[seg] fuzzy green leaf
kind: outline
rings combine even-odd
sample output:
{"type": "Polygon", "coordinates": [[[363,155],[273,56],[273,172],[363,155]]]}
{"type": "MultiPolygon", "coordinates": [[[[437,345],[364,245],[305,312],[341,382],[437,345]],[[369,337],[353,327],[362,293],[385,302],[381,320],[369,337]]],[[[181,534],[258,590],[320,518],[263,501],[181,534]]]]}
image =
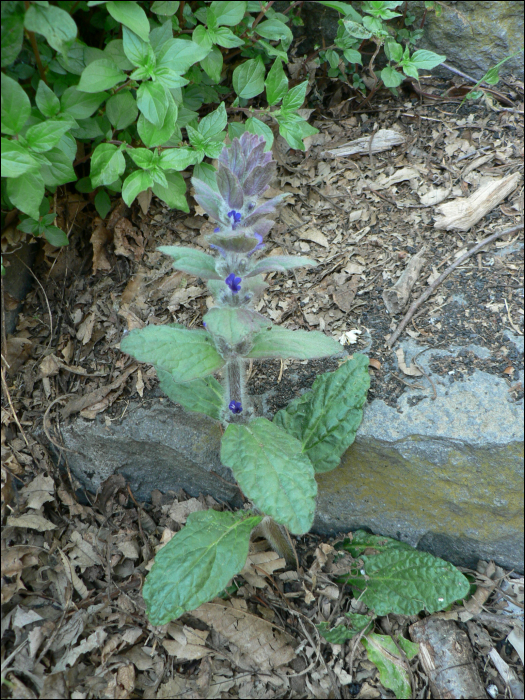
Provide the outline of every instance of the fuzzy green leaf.
{"type": "Polygon", "coordinates": [[[297,267],[306,266],[317,266],[317,262],[309,258],[300,256],[269,256],[259,261],[258,261],[246,277],[262,274],[271,271],[284,271],[293,269],[297,267]]]}
{"type": "Polygon", "coordinates": [[[224,402],[224,391],[221,384],[213,377],[208,377],[182,383],[175,381],[170,373],[156,367],[160,388],[172,401],[181,405],[186,409],[191,411],[203,413],[219,421],[224,402]]]}
{"type": "Polygon", "coordinates": [[[338,370],[320,375],[315,381],[311,390],[296,399],[275,415],[273,422],[302,442],[302,451],[309,456],[316,473],[328,471],[337,467],[342,455],[354,441],[357,430],[362,420],[363,408],[370,383],[368,368],[368,357],[357,354],[351,360],[347,360],[338,370]]]}
{"type": "Polygon", "coordinates": [[[121,342],[121,350],[135,357],[138,361],[152,364],[169,372],[177,382],[186,382],[212,374],[224,365],[224,361],[217,352],[209,335],[205,331],[181,329],[168,326],[148,326],[144,328],[132,330],[128,335],[124,336],[121,342]]]}
{"type": "Polygon", "coordinates": [[[414,615],[425,609],[429,613],[445,609],[452,603],[468,595],[470,584],[464,575],[450,563],[424,552],[418,551],[398,543],[400,547],[393,547],[375,555],[362,555],[363,565],[358,575],[352,574],[338,578],[338,583],[346,583],[359,591],[360,599],[379,616],[390,614],[414,615]]]}
{"type": "Polygon", "coordinates": [[[215,306],[204,316],[203,320],[206,324],[207,329],[211,332],[214,337],[222,337],[232,347],[239,343],[248,336],[252,335],[265,327],[271,327],[271,321],[253,310],[244,308],[226,307],[220,308],[215,306]]]}
{"type": "Polygon", "coordinates": [[[305,534],[310,528],[313,521],[317,488],[313,468],[308,458],[302,454],[300,443],[265,418],[257,418],[247,425],[237,424],[230,424],[223,435],[221,447],[221,462],[230,467],[242,490],[260,510],[288,528],[293,534],[305,534]]]}
{"type": "Polygon", "coordinates": [[[262,520],[261,516],[247,516],[246,512],[231,513],[210,510],[191,513],[184,528],[171,539],[159,552],[143,586],[143,596],[146,603],[148,617],[152,625],[163,625],[198,607],[218,595],[228,584],[232,577],[244,567],[248,553],[250,532],[262,520]]]}
{"type": "Polygon", "coordinates": [[[161,246],[156,249],[167,255],[171,256],[174,260],[173,267],[178,270],[206,279],[222,279],[215,271],[215,259],[211,256],[201,251],[191,248],[176,246],[161,246]]]}
{"type": "Polygon", "coordinates": [[[253,347],[246,357],[257,359],[281,358],[286,359],[311,359],[340,354],[343,350],[337,341],[317,331],[293,331],[277,327],[262,331],[255,336],[253,347]]]}

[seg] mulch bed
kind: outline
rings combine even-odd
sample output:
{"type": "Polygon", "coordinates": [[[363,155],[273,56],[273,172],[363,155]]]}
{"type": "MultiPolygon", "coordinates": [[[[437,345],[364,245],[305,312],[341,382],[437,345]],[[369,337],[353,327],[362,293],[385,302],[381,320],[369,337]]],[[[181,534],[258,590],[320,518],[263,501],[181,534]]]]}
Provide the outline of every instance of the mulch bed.
{"type": "MultiPolygon", "coordinates": [[[[204,507],[224,508],[209,497],[191,499],[183,493],[153,494],[150,504],[138,504],[123,480],[113,476],[99,495],[86,494],[87,505],[77,502],[75,476],[58,470],[31,432],[41,424],[59,445],[62,411],[108,422],[121,416],[130,400],[149,395],[156,387],[155,372],[148,366],[135,367],[117,348],[124,329],[175,321],[198,328],[210,301],[204,282],[172,270],[170,261],[154,249],[159,245],[206,245],[204,236],[212,226],[197,205],[187,214],[167,209],[160,201],[143,199],[128,209],[119,203],[103,223],[86,197],[59,189],[55,202],[60,226],[70,234],[70,247],[59,250],[44,244],[33,271],[38,281],[27,298],[14,335],[7,339],[4,350],[2,416],[2,519],[3,581],[2,656],[5,697],[144,698],[394,697],[382,684],[362,645],[333,645],[321,639],[314,624],[328,620],[336,624],[344,612],[361,611],[347,588],[337,592],[330,570],[331,541],[308,535],[298,542],[301,568],[293,572],[262,546],[254,548],[260,562],[236,578],[236,587],[227,604],[252,621],[254,637],[264,620],[286,635],[285,646],[295,649],[292,660],[281,666],[270,655],[255,663],[253,637],[233,640],[189,614],[162,628],[151,628],[145,616],[140,588],[157,548],[182,527],[187,512],[204,507]],[[95,397],[74,410],[71,402],[81,397],[95,397]]],[[[438,98],[450,85],[427,78],[424,91],[436,93],[435,101],[413,95],[378,95],[364,113],[352,113],[350,102],[327,103],[309,119],[321,132],[310,139],[307,152],[292,151],[278,138],[273,151],[280,167],[272,188],[291,195],[268,239],[266,252],[311,254],[320,266],[285,276],[272,273],[258,310],[291,329],[317,329],[339,338],[350,334],[349,352],[365,350],[374,361],[370,399],[381,398],[392,406],[413,378],[401,377],[396,358],[386,341],[401,318],[389,316],[381,294],[395,283],[410,257],[426,246],[426,262],[412,292],[413,299],[471,243],[523,221],[523,183],[468,232],[435,229],[435,207],[422,205],[420,198],[436,187],[451,188],[451,197],[466,197],[487,179],[506,176],[523,168],[523,84],[508,78],[506,90],[516,107],[508,110],[489,99],[463,105],[438,98]],[[385,152],[333,159],[323,152],[383,128],[399,130],[406,142],[385,152]],[[482,156],[490,156],[469,172],[467,166],[482,156]],[[408,178],[396,181],[395,175],[404,169],[408,178]]],[[[457,357],[433,358],[432,370],[460,379],[479,369],[507,380],[510,400],[520,400],[524,390],[519,378],[522,355],[508,337],[523,335],[523,231],[507,240],[501,238],[456,270],[412,319],[404,334],[434,348],[464,347],[457,357]],[[471,344],[488,349],[484,360],[471,349],[471,344]]],[[[505,640],[511,627],[505,606],[508,599],[523,609],[523,579],[498,569],[494,588],[482,611],[494,614],[490,622],[459,604],[446,614],[468,633],[482,681],[493,697],[509,697],[509,691],[487,654],[493,646],[523,682],[523,668],[514,646],[505,640]]],[[[281,381],[279,400],[271,410],[310,386],[319,372],[336,368],[337,361],[309,362],[253,362],[249,386],[258,395],[281,381]]],[[[417,656],[412,663],[413,697],[430,697],[428,679],[417,656]]],[[[413,619],[393,615],[377,621],[377,631],[406,633],[413,619]]],[[[478,583],[485,581],[479,572],[471,572],[478,583]]]]}

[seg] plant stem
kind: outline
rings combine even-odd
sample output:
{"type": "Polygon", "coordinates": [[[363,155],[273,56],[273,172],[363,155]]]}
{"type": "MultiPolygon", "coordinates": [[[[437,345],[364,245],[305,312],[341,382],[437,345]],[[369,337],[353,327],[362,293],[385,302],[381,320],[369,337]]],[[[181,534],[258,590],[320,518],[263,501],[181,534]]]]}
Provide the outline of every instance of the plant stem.
{"type": "MultiPolygon", "coordinates": [[[[27,35],[31,44],[41,79],[48,85],[48,82],[46,78],[44,66],[43,66],[40,55],[37,45],[36,38],[34,32],[30,31],[26,29],[27,35]]],[[[31,3],[27,0],[24,2],[26,13],[29,9],[31,3]]]]}

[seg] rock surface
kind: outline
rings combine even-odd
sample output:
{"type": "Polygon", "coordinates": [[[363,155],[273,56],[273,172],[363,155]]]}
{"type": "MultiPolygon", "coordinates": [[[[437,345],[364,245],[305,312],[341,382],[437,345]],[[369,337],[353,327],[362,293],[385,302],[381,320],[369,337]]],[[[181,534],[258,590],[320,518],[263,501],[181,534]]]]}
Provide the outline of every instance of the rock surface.
{"type": "MultiPolygon", "coordinates": [[[[502,566],[523,571],[523,401],[511,401],[506,380],[479,370],[462,379],[432,373],[432,359],[459,354],[461,347],[450,350],[428,350],[417,361],[435,383],[437,398],[424,376],[420,380],[427,390],[407,389],[393,408],[377,398],[368,405],[355,444],[346,452],[338,469],[318,476],[319,489],[317,514],[313,530],[319,533],[339,533],[363,527],[402,540],[458,564],[473,566],[478,559],[493,559],[502,566]]],[[[154,488],[165,492],[182,488],[191,495],[208,494],[237,506],[241,504],[240,493],[232,482],[231,472],[219,462],[221,427],[217,422],[157,398],[130,406],[123,420],[106,425],[102,420],[89,421],[79,418],[62,428],[63,436],[71,469],[87,490],[95,491],[113,472],[126,477],[136,498],[148,501],[154,488]]],[[[276,405],[272,397],[281,389],[278,383],[256,401],[260,411],[271,419],[268,405],[276,405]]],[[[407,363],[423,348],[411,340],[401,343],[407,363]]],[[[483,356],[487,349],[469,345],[469,349],[483,356]]],[[[523,350],[523,338],[508,337],[513,342],[523,350]]],[[[295,380],[291,369],[289,379],[295,380]]]]}

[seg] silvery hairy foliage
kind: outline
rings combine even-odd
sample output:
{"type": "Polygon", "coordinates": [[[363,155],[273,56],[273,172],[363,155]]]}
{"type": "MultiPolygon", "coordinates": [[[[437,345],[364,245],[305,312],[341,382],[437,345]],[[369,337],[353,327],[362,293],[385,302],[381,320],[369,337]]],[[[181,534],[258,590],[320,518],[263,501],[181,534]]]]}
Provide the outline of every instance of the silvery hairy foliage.
{"type": "Polygon", "coordinates": [[[138,360],[155,365],[162,390],[176,403],[221,421],[225,428],[221,441],[221,462],[230,469],[252,510],[235,513],[211,511],[190,514],[185,527],[160,551],[142,589],[151,623],[163,624],[215,597],[244,566],[250,538],[255,532],[265,537],[278,552],[293,564],[295,556],[289,533],[300,535],[309,531],[314,518],[317,489],[315,474],[336,468],[344,451],[353,441],[359,425],[369,383],[368,358],[362,354],[344,362],[336,372],[319,375],[311,389],[276,414],[272,420],[254,416],[245,389],[245,362],[252,359],[285,358],[302,360],[344,354],[339,342],[321,332],[281,329],[253,308],[267,285],[263,276],[272,271],[285,272],[299,266],[316,266],[315,261],[299,256],[263,256],[267,238],[283,195],[268,199],[263,199],[276,168],[262,138],[246,132],[220,153],[216,173],[206,181],[192,178],[197,202],[217,225],[207,238],[214,256],[191,247],[162,246],[158,249],[172,257],[174,268],[205,280],[216,303],[203,318],[203,329],[189,330],[176,323],[133,330],[121,340],[121,349],[138,360]]]}

